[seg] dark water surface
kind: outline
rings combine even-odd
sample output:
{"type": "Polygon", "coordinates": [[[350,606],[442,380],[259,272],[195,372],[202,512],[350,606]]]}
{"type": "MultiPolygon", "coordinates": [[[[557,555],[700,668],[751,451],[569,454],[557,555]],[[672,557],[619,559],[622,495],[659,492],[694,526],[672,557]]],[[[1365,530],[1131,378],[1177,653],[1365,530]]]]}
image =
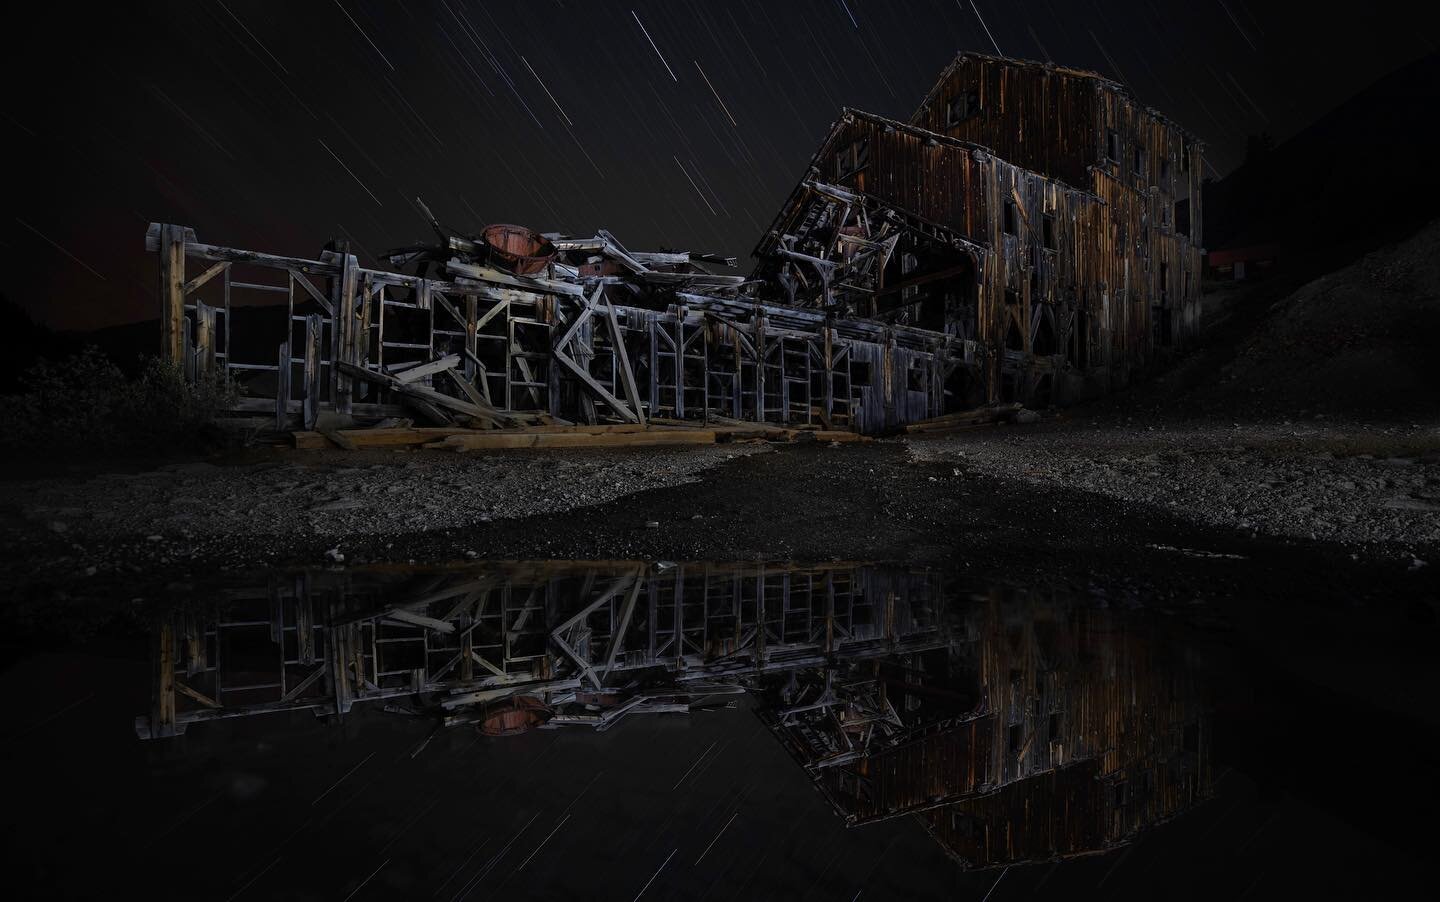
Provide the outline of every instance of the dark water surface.
{"type": "Polygon", "coordinates": [[[158,606],[145,635],[98,638],[77,648],[21,658],[6,670],[7,850],[27,896],[165,899],[784,899],[1275,898],[1296,892],[1380,895],[1416,876],[1435,830],[1395,817],[1406,806],[1420,814],[1436,800],[1434,716],[1385,702],[1385,640],[1354,633],[1351,648],[1332,645],[1345,620],[1296,622],[1287,648],[1270,625],[1193,609],[1116,608],[1097,600],[981,584],[944,574],[867,565],[789,566],[746,563],[508,562],[449,568],[388,568],[265,573],[173,588],[174,604],[158,606]],[[1358,682],[1337,674],[1342,665],[1370,675],[1358,682]]]}

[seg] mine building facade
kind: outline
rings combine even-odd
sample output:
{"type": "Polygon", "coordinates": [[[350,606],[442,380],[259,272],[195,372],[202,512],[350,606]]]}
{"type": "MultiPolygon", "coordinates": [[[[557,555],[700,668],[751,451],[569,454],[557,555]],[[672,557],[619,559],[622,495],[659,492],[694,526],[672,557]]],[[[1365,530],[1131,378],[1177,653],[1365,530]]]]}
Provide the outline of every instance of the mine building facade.
{"type": "Polygon", "coordinates": [[[1059,405],[1118,388],[1193,335],[1199,315],[1202,145],[1172,121],[1135,101],[1123,86],[1093,73],[966,52],[948,66],[908,124],[847,109],[823,141],[803,177],[757,246],[757,274],[786,303],[945,333],[951,340],[943,373],[945,410],[998,400],[1059,405]]]}

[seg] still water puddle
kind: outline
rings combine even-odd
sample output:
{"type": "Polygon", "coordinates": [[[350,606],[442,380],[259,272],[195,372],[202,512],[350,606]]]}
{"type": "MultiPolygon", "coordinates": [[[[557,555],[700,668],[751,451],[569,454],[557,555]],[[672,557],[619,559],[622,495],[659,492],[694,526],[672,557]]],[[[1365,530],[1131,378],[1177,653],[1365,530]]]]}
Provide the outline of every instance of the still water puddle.
{"type": "Polygon", "coordinates": [[[517,563],[441,572],[305,572],[228,586],[217,598],[176,609],[155,623],[152,710],[135,721],[140,737],[164,739],[223,718],[262,716],[299,709],[342,718],[359,706],[382,708],[495,738],[537,729],[619,730],[646,716],[710,716],[744,693],[767,728],[845,823],[854,825],[914,814],[936,843],[965,867],[988,867],[1086,854],[1127,842],[1149,826],[1184,812],[1210,791],[1209,727],[1200,690],[1162,645],[1130,627],[1126,614],[1053,600],[1018,602],[1001,591],[955,599],[940,576],[861,566],[802,568],[750,565],[517,563]]]}

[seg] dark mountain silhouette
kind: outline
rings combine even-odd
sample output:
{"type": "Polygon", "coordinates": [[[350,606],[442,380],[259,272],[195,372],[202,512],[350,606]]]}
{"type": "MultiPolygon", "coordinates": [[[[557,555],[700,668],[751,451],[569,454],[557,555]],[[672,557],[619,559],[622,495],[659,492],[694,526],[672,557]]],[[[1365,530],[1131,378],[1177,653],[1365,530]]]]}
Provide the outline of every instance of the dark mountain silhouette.
{"type": "Polygon", "coordinates": [[[0,395],[16,393],[21,387],[23,374],[41,359],[57,359],[78,351],[82,344],[72,337],[55,332],[33,320],[25,310],[0,294],[0,395]]]}
{"type": "Polygon", "coordinates": [[[1429,120],[1440,102],[1440,54],[1431,54],[1391,72],[1283,143],[1272,147],[1265,136],[1252,137],[1246,162],[1226,178],[1205,184],[1205,246],[1210,250],[1268,244],[1280,245],[1283,268],[1305,276],[1336,270],[1369,251],[1411,235],[1440,212],[1440,132],[1429,120]]]}

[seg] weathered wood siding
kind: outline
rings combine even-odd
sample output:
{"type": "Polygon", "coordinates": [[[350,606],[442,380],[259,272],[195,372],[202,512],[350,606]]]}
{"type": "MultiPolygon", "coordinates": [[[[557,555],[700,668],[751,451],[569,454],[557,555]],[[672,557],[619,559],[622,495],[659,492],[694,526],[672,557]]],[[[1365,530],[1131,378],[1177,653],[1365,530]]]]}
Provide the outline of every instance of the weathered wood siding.
{"type": "Polygon", "coordinates": [[[966,53],[952,62],[910,121],[930,131],[989,147],[1011,163],[1082,186],[1088,182],[1087,168],[1094,159],[1095,138],[1098,133],[1095,78],[1074,70],[1028,65],[1014,65],[1010,62],[966,53]],[[953,102],[973,94],[981,112],[953,123],[950,114],[953,102]]]}

